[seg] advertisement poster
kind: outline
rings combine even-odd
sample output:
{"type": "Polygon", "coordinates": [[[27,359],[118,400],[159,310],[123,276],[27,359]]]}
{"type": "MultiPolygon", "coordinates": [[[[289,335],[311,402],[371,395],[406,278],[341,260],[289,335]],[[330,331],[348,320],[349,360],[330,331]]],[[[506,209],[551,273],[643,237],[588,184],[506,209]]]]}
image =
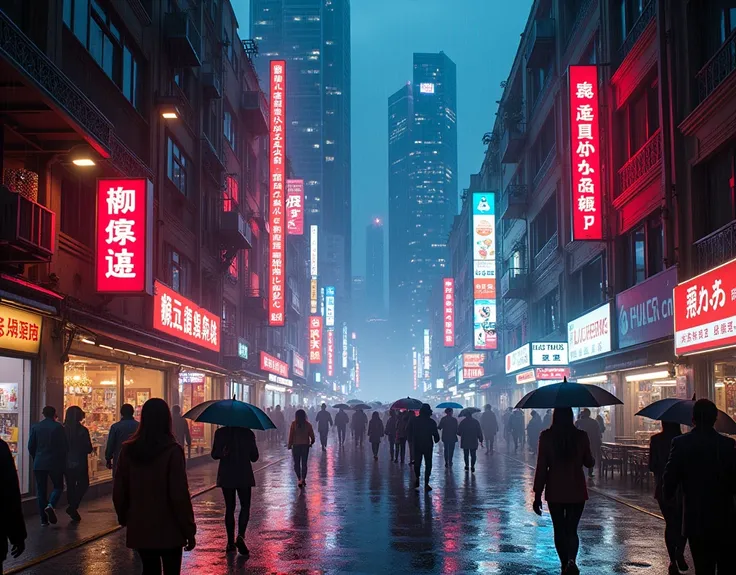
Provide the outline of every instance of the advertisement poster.
{"type": "Polygon", "coordinates": [[[492,350],[498,347],[496,328],[496,287],[495,194],[491,192],[474,192],[472,196],[471,235],[473,259],[473,286],[474,308],[473,342],[475,350],[492,350]]]}

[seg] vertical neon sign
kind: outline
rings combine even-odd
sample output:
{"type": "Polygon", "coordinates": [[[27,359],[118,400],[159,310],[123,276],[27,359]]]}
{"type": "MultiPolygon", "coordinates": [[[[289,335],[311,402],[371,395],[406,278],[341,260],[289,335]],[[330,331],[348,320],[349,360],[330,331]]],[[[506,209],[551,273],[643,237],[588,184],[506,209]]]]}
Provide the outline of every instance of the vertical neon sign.
{"type": "Polygon", "coordinates": [[[285,186],[286,180],[285,167],[286,163],[285,113],[285,91],[286,85],[285,60],[272,60],[270,64],[270,182],[269,209],[270,243],[269,255],[270,267],[269,326],[281,326],[285,325],[284,286],[285,258],[285,186]]]}

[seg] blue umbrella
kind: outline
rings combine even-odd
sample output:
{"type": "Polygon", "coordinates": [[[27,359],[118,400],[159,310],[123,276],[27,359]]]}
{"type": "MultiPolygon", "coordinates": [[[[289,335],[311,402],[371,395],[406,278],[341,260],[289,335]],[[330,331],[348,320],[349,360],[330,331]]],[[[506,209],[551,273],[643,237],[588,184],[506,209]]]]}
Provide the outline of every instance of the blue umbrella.
{"type": "Polygon", "coordinates": [[[532,408],[541,409],[561,408],[566,407],[574,408],[581,407],[598,407],[606,405],[612,405],[623,404],[623,402],[601,387],[570,382],[565,378],[563,382],[542,387],[532,391],[523,397],[515,407],[519,409],[528,409],[532,408]]]}
{"type": "Polygon", "coordinates": [[[187,412],[183,417],[194,421],[215,424],[223,426],[241,427],[251,429],[261,430],[276,429],[276,427],[267,414],[257,407],[253,405],[233,399],[225,400],[212,400],[197,405],[187,412]]]}
{"type": "MultiPolygon", "coordinates": [[[[649,418],[655,420],[677,423],[688,426],[692,426],[692,418],[695,401],[675,398],[666,398],[654,402],[640,410],[635,415],[649,418]]],[[[736,422],[725,412],[718,410],[718,415],[715,425],[715,429],[721,433],[731,434],[732,435],[736,434],[736,422]]]]}
{"type": "Polygon", "coordinates": [[[461,404],[454,402],[444,402],[437,405],[435,409],[444,409],[448,408],[457,409],[463,409],[463,406],[461,404]]]}

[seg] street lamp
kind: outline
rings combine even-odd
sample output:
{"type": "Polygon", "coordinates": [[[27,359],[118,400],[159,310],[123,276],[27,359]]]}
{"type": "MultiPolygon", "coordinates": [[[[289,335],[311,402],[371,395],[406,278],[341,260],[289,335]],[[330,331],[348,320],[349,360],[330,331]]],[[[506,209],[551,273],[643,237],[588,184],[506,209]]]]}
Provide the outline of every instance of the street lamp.
{"type": "Polygon", "coordinates": [[[83,144],[74,147],[70,150],[69,154],[72,164],[79,167],[92,167],[96,165],[94,154],[89,146],[83,144]]]}

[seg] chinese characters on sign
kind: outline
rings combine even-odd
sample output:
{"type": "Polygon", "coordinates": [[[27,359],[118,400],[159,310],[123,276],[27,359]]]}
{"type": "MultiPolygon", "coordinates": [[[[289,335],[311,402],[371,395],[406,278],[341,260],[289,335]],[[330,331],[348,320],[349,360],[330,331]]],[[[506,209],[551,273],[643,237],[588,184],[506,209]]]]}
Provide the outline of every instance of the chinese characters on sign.
{"type": "Polygon", "coordinates": [[[491,192],[473,192],[472,197],[472,216],[471,214],[473,265],[473,288],[474,308],[473,334],[474,350],[493,350],[497,348],[496,318],[496,287],[495,194],[491,192]]]}
{"type": "Polygon", "coordinates": [[[20,352],[37,354],[39,350],[42,324],[42,317],[36,314],[17,309],[9,306],[0,305],[0,348],[20,352]]]}
{"type": "Polygon", "coordinates": [[[335,344],[334,329],[328,328],[327,331],[327,377],[334,377],[335,349],[335,344]]]}
{"type": "Polygon", "coordinates": [[[462,354],[462,371],[463,379],[474,379],[485,375],[484,367],[485,355],[484,353],[466,353],[462,354]]]}
{"type": "Polygon", "coordinates": [[[301,377],[305,377],[305,363],[304,359],[301,355],[296,352],[293,352],[292,361],[292,369],[295,376],[301,377]]]}
{"type": "Polygon", "coordinates": [[[535,366],[566,366],[568,363],[568,344],[565,342],[533,342],[531,345],[531,363],[535,366]]]}
{"type": "Polygon", "coordinates": [[[304,220],[303,216],[304,212],[304,180],[300,179],[291,179],[287,181],[287,192],[285,204],[287,219],[287,230],[289,235],[303,235],[304,231],[304,220]]]}
{"type": "Polygon", "coordinates": [[[505,370],[507,374],[523,369],[531,365],[531,361],[530,344],[527,343],[509,353],[505,357],[505,370]]]}
{"type": "Polygon", "coordinates": [[[416,390],[418,386],[418,353],[416,349],[413,349],[412,352],[413,377],[413,389],[416,390]]]}
{"type": "Polygon", "coordinates": [[[444,347],[453,347],[455,342],[454,327],[454,278],[443,278],[443,321],[444,347]]]}
{"type": "Polygon", "coordinates": [[[309,321],[309,360],[310,364],[322,364],[322,322],[323,318],[320,316],[310,316],[309,321]]]}
{"type": "Polygon", "coordinates": [[[106,293],[151,293],[152,264],[151,258],[152,204],[153,200],[152,185],[147,179],[99,179],[97,183],[96,277],[97,292],[106,293]]]}
{"type": "Polygon", "coordinates": [[[284,378],[289,378],[289,368],[287,363],[271,355],[261,351],[260,360],[260,366],[261,370],[284,378]]]}
{"type": "Polygon", "coordinates": [[[217,315],[207,311],[160,282],[156,281],[154,289],[154,309],[153,328],[185,341],[216,351],[220,351],[220,321],[217,315]]]}
{"type": "Polygon", "coordinates": [[[325,289],[325,323],[326,327],[334,327],[335,323],[335,286],[327,286],[325,289]]]}
{"type": "Polygon", "coordinates": [[[674,311],[675,351],[678,355],[730,346],[736,344],[736,259],[678,285],[674,288],[674,311]]]}
{"type": "Polygon", "coordinates": [[[569,66],[571,152],[573,228],[573,240],[603,240],[602,211],[602,196],[600,166],[599,110],[598,101],[598,71],[595,65],[569,66]]]}
{"type": "Polygon", "coordinates": [[[284,285],[286,234],[285,225],[286,144],[285,139],[285,96],[286,78],[285,61],[273,60],[270,65],[270,197],[269,219],[270,235],[270,248],[269,252],[270,266],[269,326],[283,326],[285,322],[285,294],[284,285]]]}

